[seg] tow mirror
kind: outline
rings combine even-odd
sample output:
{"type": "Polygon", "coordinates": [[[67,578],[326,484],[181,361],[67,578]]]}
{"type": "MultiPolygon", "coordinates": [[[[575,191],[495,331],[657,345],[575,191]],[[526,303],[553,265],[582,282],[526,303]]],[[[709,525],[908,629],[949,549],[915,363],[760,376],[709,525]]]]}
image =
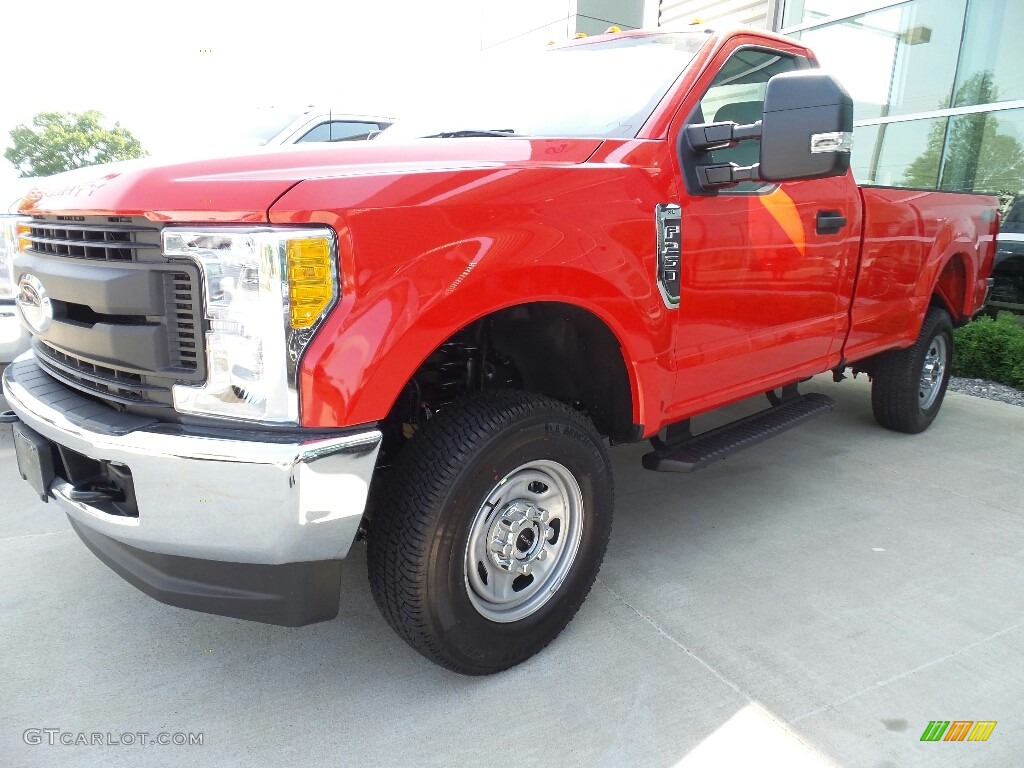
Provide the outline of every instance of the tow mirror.
{"type": "Polygon", "coordinates": [[[802,70],[773,76],[767,83],[762,122],[759,173],[761,179],[772,182],[799,179],[812,179],[845,175],[849,167],[853,133],[853,105],[851,97],[833,76],[814,70],[802,70]]]}
{"type": "Polygon", "coordinates": [[[691,151],[699,156],[749,140],[760,140],[759,164],[746,167],[725,163],[699,164],[696,168],[699,185],[707,191],[745,181],[762,181],[773,182],[843,176],[849,168],[852,144],[853,116],[852,98],[834,77],[816,70],[800,70],[774,76],[767,82],[762,119],[749,125],[723,122],[687,126],[685,137],[691,151]]]}

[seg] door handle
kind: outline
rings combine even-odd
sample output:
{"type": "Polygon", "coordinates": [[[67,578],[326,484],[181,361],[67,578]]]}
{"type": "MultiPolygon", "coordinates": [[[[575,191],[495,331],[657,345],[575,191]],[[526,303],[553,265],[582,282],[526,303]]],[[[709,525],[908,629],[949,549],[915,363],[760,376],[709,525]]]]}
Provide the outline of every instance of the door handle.
{"type": "Polygon", "coordinates": [[[841,211],[818,211],[816,218],[816,232],[821,235],[834,234],[838,233],[847,223],[847,218],[843,215],[841,211]]]}

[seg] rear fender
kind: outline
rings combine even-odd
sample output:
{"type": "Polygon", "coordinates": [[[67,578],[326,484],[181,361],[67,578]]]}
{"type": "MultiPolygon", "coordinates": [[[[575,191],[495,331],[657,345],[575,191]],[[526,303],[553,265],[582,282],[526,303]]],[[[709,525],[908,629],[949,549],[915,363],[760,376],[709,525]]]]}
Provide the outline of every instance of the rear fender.
{"type": "Polygon", "coordinates": [[[979,248],[982,236],[973,218],[967,214],[947,219],[942,222],[927,254],[924,267],[915,289],[913,299],[915,314],[912,332],[906,340],[912,342],[919,335],[926,308],[936,302],[948,311],[955,324],[962,323],[973,314],[973,294],[968,288],[973,285],[982,254],[979,248]]]}

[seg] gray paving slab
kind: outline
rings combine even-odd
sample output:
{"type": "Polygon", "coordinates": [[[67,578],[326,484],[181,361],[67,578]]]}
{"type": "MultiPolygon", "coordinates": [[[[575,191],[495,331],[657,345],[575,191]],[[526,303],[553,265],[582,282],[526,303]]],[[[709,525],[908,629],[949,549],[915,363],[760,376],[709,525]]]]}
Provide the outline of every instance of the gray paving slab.
{"type": "MultiPolygon", "coordinates": [[[[0,765],[324,765],[451,766],[500,764],[574,766],[1013,766],[1024,751],[1024,409],[951,393],[934,428],[915,438],[888,433],[874,425],[864,378],[839,385],[820,377],[812,385],[838,399],[837,412],[690,476],[647,473],[639,467],[644,445],[614,450],[618,503],[614,534],[598,583],[578,617],[544,653],[508,673],[480,680],[454,676],[424,661],[391,633],[369,597],[362,546],[344,563],[344,591],[338,620],[300,629],[271,627],[180,610],[156,603],[118,578],[86,551],[54,504],[42,505],[17,476],[8,429],[0,432],[0,765]],[[68,733],[203,732],[203,746],[69,746],[23,743],[27,728],[58,728],[68,733]],[[999,723],[986,743],[921,743],[928,720],[994,720],[999,723]]],[[[700,420],[707,426],[761,406],[752,400],[700,420]]]]}

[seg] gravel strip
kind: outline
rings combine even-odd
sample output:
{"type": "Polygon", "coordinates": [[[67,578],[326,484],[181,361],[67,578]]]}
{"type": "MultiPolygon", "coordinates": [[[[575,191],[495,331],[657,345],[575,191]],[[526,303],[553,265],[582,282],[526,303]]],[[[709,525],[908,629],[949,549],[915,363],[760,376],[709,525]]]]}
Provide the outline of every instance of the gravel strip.
{"type": "Polygon", "coordinates": [[[956,392],[1024,407],[1024,392],[1011,387],[988,380],[951,376],[947,389],[956,392]]]}

